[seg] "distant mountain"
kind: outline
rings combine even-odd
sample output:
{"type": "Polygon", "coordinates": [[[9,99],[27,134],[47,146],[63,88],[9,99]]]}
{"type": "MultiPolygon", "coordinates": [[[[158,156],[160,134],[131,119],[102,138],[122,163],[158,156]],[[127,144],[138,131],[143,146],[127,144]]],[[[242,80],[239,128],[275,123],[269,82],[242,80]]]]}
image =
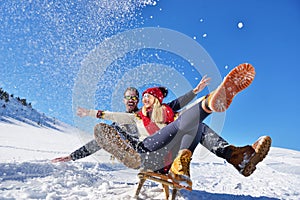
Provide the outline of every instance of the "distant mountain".
{"type": "Polygon", "coordinates": [[[43,113],[41,113],[34,109],[31,104],[26,101],[26,99],[22,99],[18,97],[14,97],[14,95],[10,94],[2,89],[1,87],[0,90],[0,122],[13,123],[13,119],[35,126],[46,127],[54,129],[58,129],[56,125],[60,122],[54,118],[48,117],[43,113]]]}

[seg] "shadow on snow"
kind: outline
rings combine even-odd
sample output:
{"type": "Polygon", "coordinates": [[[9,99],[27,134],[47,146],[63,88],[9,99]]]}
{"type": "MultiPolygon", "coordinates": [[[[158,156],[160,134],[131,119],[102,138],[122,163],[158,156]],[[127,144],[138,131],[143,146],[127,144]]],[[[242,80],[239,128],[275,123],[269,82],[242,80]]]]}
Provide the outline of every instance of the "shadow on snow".
{"type": "Polygon", "coordinates": [[[180,191],[181,195],[186,199],[191,200],[208,200],[206,199],[215,200],[278,200],[277,198],[265,197],[266,196],[257,197],[253,197],[249,195],[240,195],[232,194],[216,193],[212,193],[204,191],[196,190],[194,190],[190,192],[188,191],[180,191]]]}

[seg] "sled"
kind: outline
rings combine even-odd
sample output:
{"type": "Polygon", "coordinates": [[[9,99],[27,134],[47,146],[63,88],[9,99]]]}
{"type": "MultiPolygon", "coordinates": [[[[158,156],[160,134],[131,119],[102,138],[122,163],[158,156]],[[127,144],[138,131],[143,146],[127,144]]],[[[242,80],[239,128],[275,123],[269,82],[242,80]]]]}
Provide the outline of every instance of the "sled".
{"type": "Polygon", "coordinates": [[[162,184],[165,194],[165,196],[166,200],[168,200],[170,195],[169,188],[170,187],[172,187],[172,194],[171,199],[174,200],[176,197],[178,189],[179,190],[184,189],[192,191],[191,190],[191,189],[179,184],[172,179],[169,175],[165,174],[158,173],[151,171],[143,171],[138,173],[138,176],[140,180],[136,192],[136,196],[137,198],[139,194],[141,190],[141,189],[144,184],[146,180],[154,181],[162,184]]]}

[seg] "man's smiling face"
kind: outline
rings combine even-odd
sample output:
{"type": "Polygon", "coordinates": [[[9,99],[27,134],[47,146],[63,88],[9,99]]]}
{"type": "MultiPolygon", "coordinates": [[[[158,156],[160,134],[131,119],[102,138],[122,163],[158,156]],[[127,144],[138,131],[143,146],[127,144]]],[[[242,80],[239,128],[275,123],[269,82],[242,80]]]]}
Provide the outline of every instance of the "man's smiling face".
{"type": "Polygon", "coordinates": [[[137,105],[139,101],[138,96],[136,92],[132,90],[127,90],[124,95],[124,101],[123,99],[126,108],[126,112],[131,112],[129,113],[136,111],[137,109],[137,105]]]}

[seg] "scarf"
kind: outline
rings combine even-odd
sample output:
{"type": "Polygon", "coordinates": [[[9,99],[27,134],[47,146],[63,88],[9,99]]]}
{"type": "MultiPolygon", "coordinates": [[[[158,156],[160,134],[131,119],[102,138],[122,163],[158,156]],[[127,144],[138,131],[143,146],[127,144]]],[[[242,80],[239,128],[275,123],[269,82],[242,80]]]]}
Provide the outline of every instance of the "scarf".
{"type": "MultiPolygon", "coordinates": [[[[143,115],[142,111],[138,111],[140,112],[138,113],[141,118],[143,122],[144,126],[149,134],[149,135],[153,135],[155,133],[160,129],[156,123],[151,120],[151,118],[152,108],[148,108],[150,109],[147,109],[147,116],[143,115]]],[[[173,110],[168,106],[169,105],[163,104],[164,108],[163,110],[164,120],[163,124],[168,124],[174,121],[174,114],[173,110]]]]}

